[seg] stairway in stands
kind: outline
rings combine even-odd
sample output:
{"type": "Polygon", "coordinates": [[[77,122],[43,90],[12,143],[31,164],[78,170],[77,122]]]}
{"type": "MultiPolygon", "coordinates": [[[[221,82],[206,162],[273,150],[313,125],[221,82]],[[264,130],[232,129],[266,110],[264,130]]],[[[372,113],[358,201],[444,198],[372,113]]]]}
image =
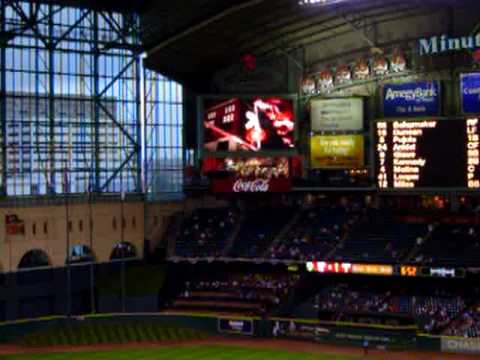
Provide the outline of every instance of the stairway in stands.
{"type": "Polygon", "coordinates": [[[411,224],[396,222],[394,216],[390,213],[385,211],[374,209],[370,209],[366,218],[359,222],[352,231],[350,236],[345,242],[342,248],[338,248],[334,256],[335,260],[350,261],[381,262],[395,262],[407,255],[415,245],[416,238],[427,234],[427,229],[425,225],[411,224]]]}
{"type": "Polygon", "coordinates": [[[294,213],[293,209],[289,208],[279,208],[275,209],[263,208],[259,208],[245,212],[245,217],[243,225],[231,250],[229,255],[232,257],[249,258],[254,258],[263,255],[268,247],[291,219],[294,213]]]}

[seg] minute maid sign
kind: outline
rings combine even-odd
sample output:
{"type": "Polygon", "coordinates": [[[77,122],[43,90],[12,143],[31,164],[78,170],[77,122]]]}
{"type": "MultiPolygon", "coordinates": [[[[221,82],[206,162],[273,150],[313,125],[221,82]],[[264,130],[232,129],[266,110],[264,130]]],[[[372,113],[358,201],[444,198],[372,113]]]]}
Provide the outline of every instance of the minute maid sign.
{"type": "Polygon", "coordinates": [[[468,50],[472,50],[480,48],[480,33],[474,35],[458,37],[449,37],[448,35],[434,36],[427,38],[423,38],[419,39],[419,50],[421,55],[431,55],[449,52],[452,51],[468,50]]]}

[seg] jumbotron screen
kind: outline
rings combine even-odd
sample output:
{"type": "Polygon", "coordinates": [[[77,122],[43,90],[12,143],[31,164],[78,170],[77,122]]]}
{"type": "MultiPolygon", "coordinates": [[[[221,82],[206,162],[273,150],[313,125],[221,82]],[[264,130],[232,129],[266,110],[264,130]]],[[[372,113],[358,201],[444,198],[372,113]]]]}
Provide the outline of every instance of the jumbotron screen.
{"type": "Polygon", "coordinates": [[[376,141],[376,173],[378,187],[382,189],[448,188],[480,189],[479,132],[479,119],[472,119],[448,119],[381,121],[376,123],[375,131],[376,141]]]}
{"type": "Polygon", "coordinates": [[[204,114],[203,118],[204,134],[204,150],[210,152],[229,152],[242,151],[251,152],[285,150],[289,150],[294,148],[295,121],[294,102],[292,98],[280,97],[254,97],[250,98],[212,99],[204,98],[204,114]]]}

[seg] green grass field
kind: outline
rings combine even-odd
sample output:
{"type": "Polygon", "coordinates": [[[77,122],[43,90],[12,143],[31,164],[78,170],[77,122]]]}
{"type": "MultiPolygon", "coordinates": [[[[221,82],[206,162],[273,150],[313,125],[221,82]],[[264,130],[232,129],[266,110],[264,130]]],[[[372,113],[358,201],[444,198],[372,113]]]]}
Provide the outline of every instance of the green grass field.
{"type": "Polygon", "coordinates": [[[267,359],[282,360],[352,360],[356,358],[348,357],[313,354],[299,353],[265,349],[254,349],[231,346],[200,346],[176,347],[170,347],[155,349],[124,350],[108,351],[64,353],[52,353],[21,355],[0,356],[1,360],[110,360],[208,360],[263,360],[267,359]]]}

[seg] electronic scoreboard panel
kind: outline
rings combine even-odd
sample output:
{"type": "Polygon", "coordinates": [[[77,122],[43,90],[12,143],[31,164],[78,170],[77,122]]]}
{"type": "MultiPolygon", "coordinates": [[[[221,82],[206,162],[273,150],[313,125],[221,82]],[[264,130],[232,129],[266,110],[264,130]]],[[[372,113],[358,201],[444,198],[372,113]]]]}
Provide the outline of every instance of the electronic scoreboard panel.
{"type": "Polygon", "coordinates": [[[378,121],[375,127],[376,178],[378,187],[382,189],[450,188],[480,189],[480,160],[479,151],[480,121],[476,118],[465,119],[402,120],[378,121]]]}

